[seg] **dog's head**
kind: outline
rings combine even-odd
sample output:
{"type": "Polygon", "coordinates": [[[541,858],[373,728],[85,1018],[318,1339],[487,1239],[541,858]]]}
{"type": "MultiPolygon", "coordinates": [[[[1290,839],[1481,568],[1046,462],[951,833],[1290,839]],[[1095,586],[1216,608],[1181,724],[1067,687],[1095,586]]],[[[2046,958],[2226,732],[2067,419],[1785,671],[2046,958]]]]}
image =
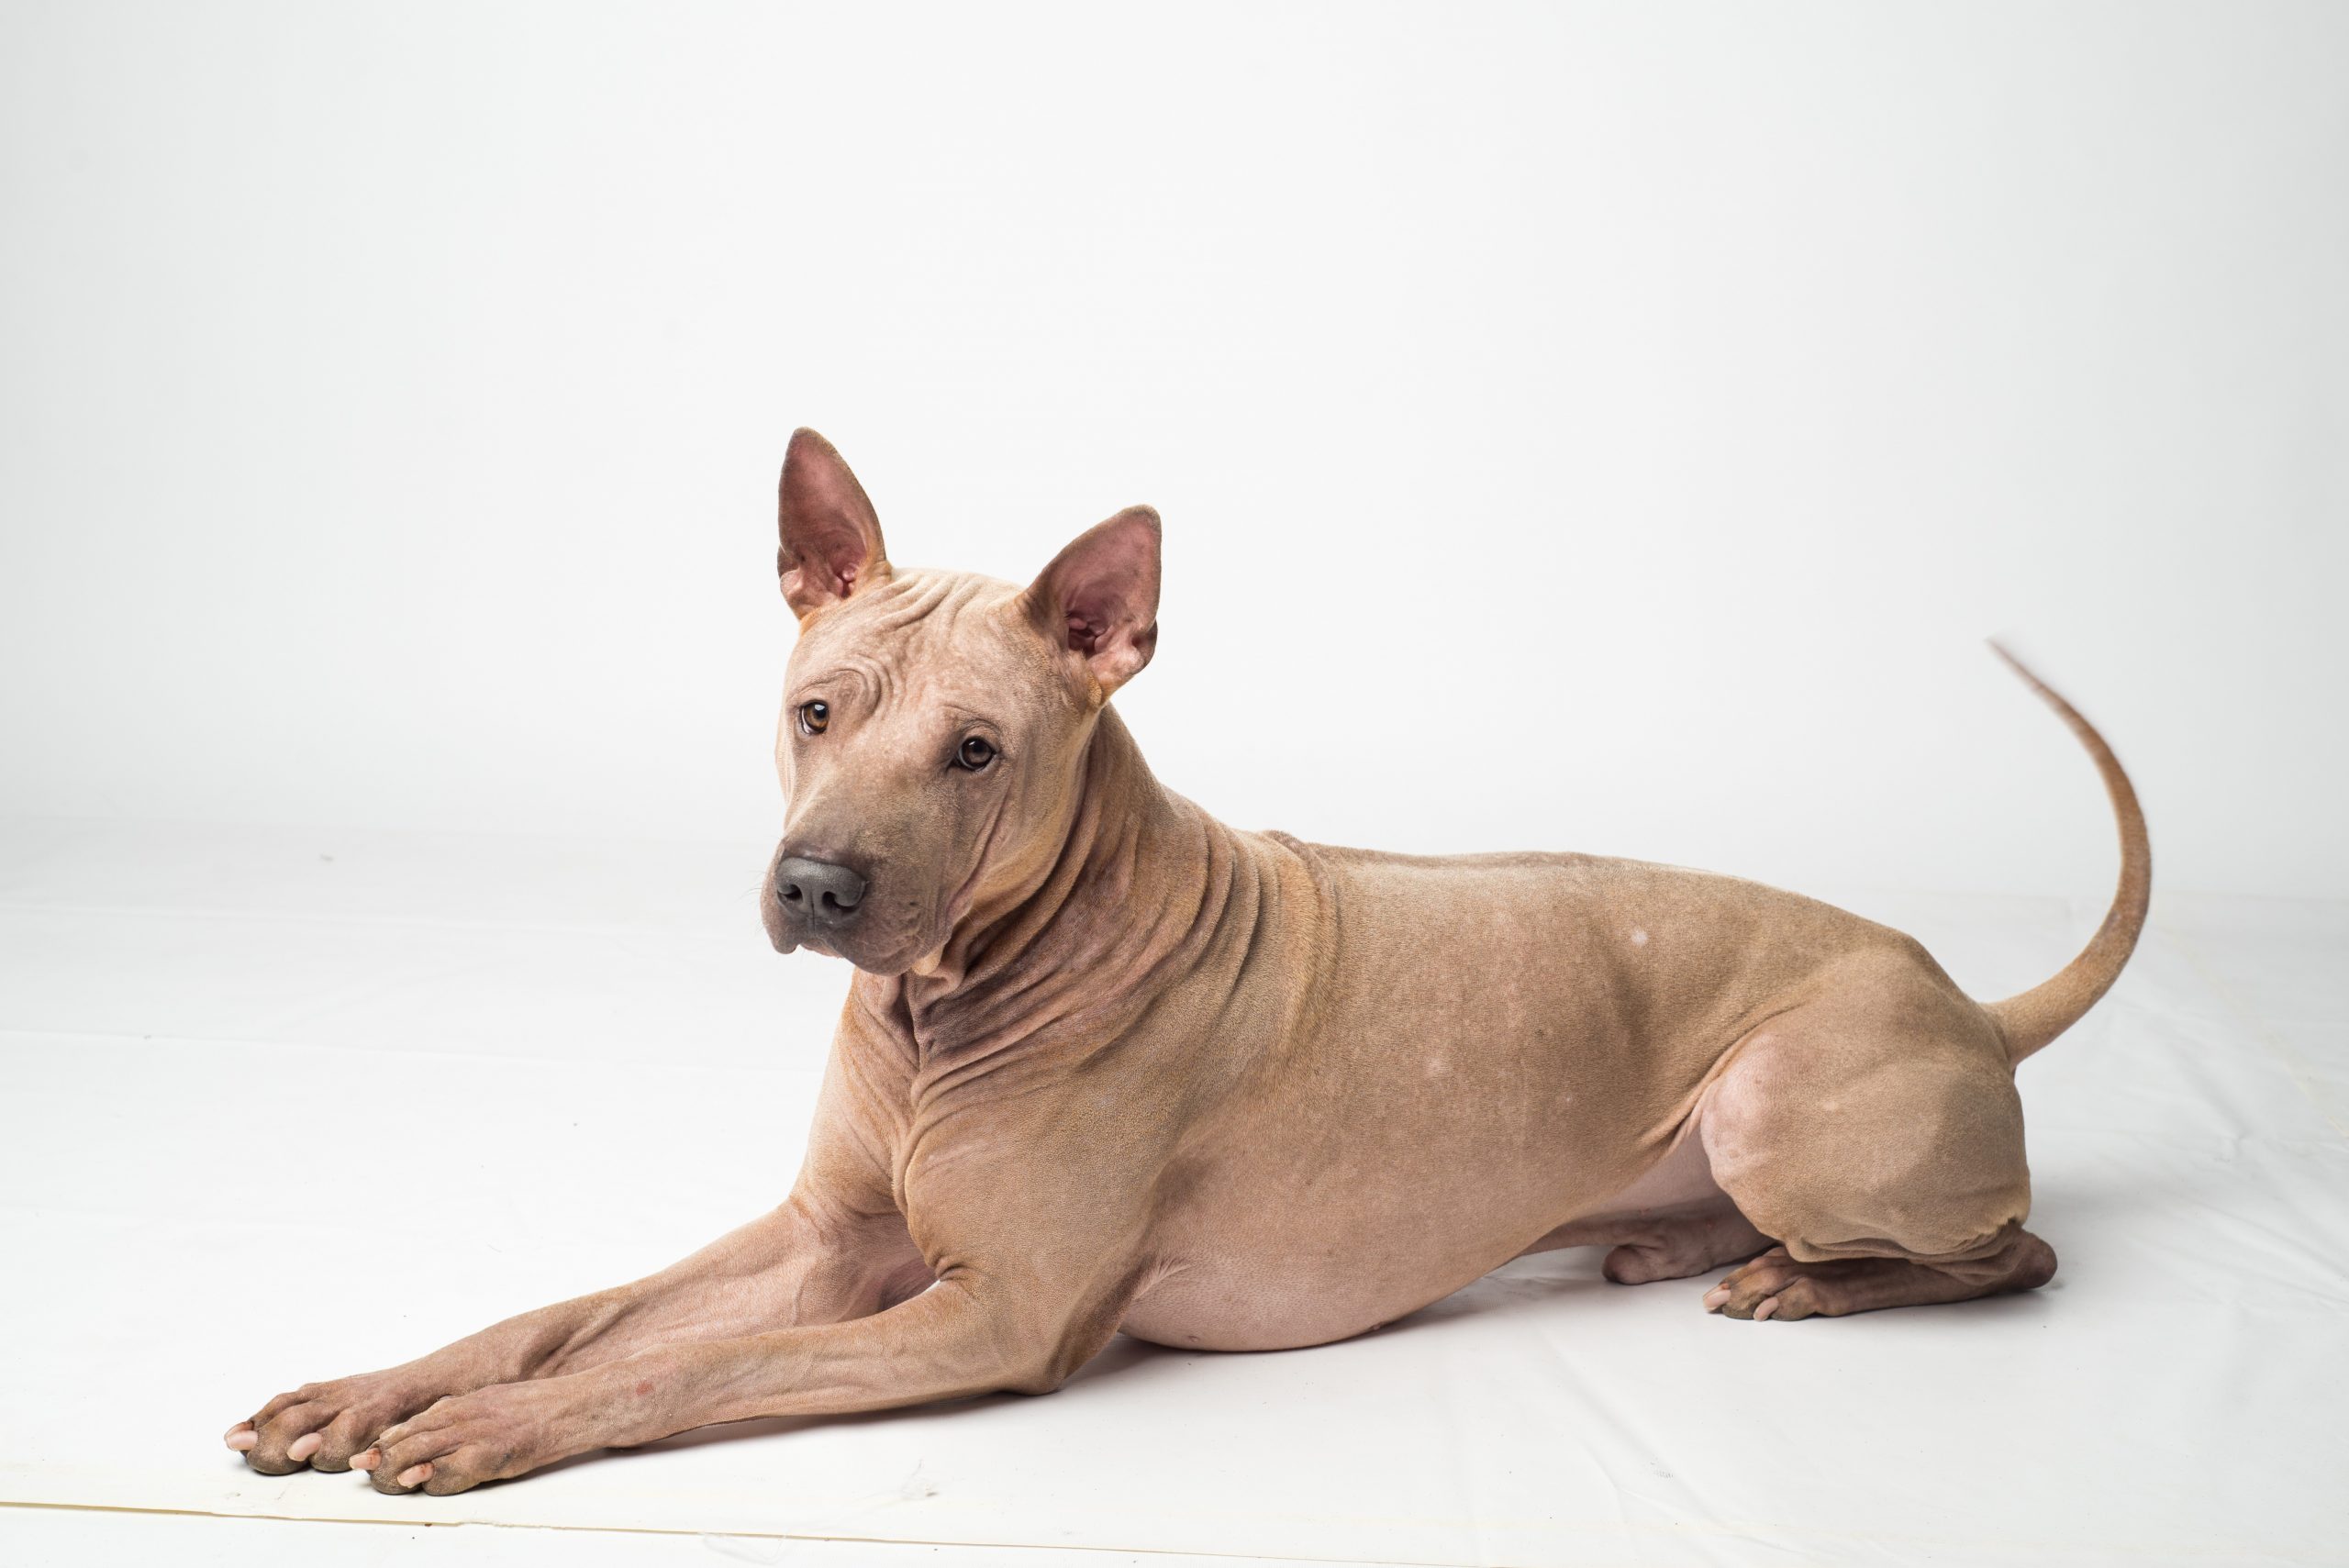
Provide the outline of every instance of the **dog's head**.
{"type": "Polygon", "coordinates": [[[838,451],[811,430],[793,436],[780,482],[780,585],[801,627],[786,672],[775,757],[785,799],[785,832],[763,889],[763,923],[778,951],[807,945],[881,974],[926,970],[969,912],[1039,883],[1068,834],[1087,742],[1108,697],[1148,662],[1155,640],[1161,526],[1149,507],[1130,507],[1077,537],[1025,588],[974,574],[894,569],[872,503],[838,451]]]}

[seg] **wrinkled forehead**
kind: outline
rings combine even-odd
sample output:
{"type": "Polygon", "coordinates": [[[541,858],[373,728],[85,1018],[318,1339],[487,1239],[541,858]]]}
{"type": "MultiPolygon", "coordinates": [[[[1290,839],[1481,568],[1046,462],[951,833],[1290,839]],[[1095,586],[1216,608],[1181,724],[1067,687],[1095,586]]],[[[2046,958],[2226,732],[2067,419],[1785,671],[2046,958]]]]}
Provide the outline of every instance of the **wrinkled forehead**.
{"type": "Polygon", "coordinates": [[[793,689],[840,677],[868,692],[869,700],[882,706],[946,703],[978,708],[1034,703],[1056,685],[1049,648],[1018,605],[1020,590],[1013,584],[975,574],[903,570],[889,579],[805,622],[790,660],[788,681],[793,689]]]}

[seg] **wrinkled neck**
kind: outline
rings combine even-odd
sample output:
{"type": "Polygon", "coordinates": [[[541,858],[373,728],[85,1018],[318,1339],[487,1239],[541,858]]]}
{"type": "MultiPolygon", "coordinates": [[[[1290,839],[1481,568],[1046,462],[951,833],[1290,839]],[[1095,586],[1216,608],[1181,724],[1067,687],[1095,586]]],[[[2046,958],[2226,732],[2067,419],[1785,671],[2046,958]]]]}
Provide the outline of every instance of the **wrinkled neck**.
{"type": "MultiPolygon", "coordinates": [[[[1243,881],[1241,847],[1230,830],[1158,783],[1114,709],[1103,710],[1086,744],[1069,826],[1039,877],[993,904],[975,906],[952,935],[934,974],[902,976],[903,1000],[923,1053],[983,1050],[1073,1020],[1106,1040],[1198,959],[1243,881]]],[[[1252,909],[1253,884],[1244,889],[1252,909]]]]}

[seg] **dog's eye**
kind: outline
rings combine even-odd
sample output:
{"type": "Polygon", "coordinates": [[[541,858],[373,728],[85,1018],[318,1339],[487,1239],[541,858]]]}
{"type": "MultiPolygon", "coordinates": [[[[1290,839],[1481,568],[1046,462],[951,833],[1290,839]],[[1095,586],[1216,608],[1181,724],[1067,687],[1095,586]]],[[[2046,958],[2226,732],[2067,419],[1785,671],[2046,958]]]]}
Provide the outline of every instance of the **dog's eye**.
{"type": "Polygon", "coordinates": [[[996,749],[982,737],[971,736],[962,742],[956,754],[957,764],[969,772],[978,772],[987,767],[997,755],[996,749]]]}
{"type": "Polygon", "coordinates": [[[829,722],[829,706],[819,699],[802,704],[798,710],[798,721],[803,733],[813,735],[824,733],[829,722]]]}

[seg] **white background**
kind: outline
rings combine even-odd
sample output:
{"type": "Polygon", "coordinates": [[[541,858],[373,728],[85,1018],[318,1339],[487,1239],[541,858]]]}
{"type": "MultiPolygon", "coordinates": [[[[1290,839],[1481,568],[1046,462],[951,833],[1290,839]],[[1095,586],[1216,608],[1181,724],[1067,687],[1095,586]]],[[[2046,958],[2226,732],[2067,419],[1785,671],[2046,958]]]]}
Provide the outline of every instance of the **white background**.
{"type": "Polygon", "coordinates": [[[2165,887],[2314,895],[2349,891],[2337,604],[2349,494],[2349,10],[2324,5],[1003,7],[11,6],[0,28],[6,211],[0,272],[0,813],[741,841],[750,866],[781,819],[768,750],[790,622],[772,586],[773,480],[789,428],[808,422],[839,442],[879,501],[896,560],[1026,577],[1075,529],[1138,499],[1165,512],[1168,554],[1159,662],[1120,701],[1163,777],[1237,824],[1397,848],[1555,847],[1647,855],[1804,885],[1872,884],[2102,895],[2113,853],[2089,765],[1977,644],[2005,633],[2107,728],[2145,794],[2165,887]]]}
{"type": "Polygon", "coordinates": [[[2266,4],[1090,7],[0,5],[0,1254],[30,1287],[1,1294],[0,1433],[0,1561],[48,1562],[902,1561],[1191,1562],[1305,1556],[1458,1562],[2185,1564],[2340,1562],[2349,1246],[2349,846],[2338,603],[2349,542],[2349,6],[2266,4]],[[879,501],[896,560],[1027,576],[1075,530],[1134,500],[1164,509],[1169,550],[1159,661],[1119,699],[1165,779],[1239,823],[1402,849],[1564,846],[1704,864],[1827,894],[1919,935],[1975,995],[2016,991],[2056,967],[2109,895],[2111,826],[2088,762],[1978,644],[2005,634],[2108,728],[2147,799],[2161,889],[2136,962],[2085,1024],[2026,1067],[2035,1210],[2064,1270],[2026,1296],[1794,1326],[1708,1317],[1698,1279],[1619,1291],[1586,1249],[1522,1260],[1381,1334],[1295,1356],[1186,1356],[1121,1340],[1050,1401],[999,1397],[868,1419],[729,1428],[449,1498],[380,1498],[349,1475],[254,1476],[217,1435],[275,1390],[402,1359],[511,1311],[645,1273],[774,1202],[797,1162],[845,967],[768,951],[751,906],[780,813],[768,751],[790,622],[772,583],[774,470],[797,423],[834,437],[879,501]]]}

